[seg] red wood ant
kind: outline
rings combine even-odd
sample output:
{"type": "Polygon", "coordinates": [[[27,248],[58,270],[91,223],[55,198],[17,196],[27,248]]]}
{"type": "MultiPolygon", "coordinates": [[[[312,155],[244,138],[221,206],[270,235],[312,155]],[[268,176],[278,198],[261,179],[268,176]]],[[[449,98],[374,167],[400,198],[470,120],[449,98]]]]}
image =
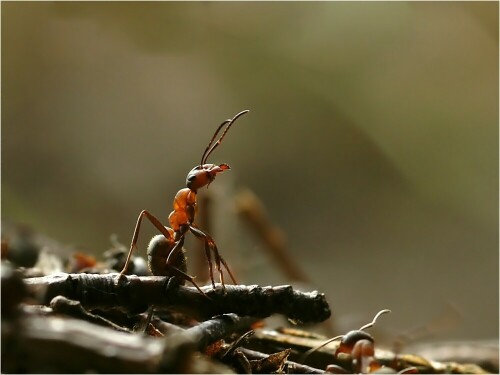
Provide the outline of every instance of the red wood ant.
{"type": "MultiPolygon", "coordinates": [[[[341,353],[349,354],[352,358],[353,369],[358,373],[366,373],[371,372],[381,367],[374,357],[375,348],[374,347],[374,338],[368,333],[363,330],[370,328],[375,324],[380,315],[391,312],[390,310],[384,309],[377,313],[371,322],[363,326],[358,330],[352,330],[343,335],[340,335],[327,340],[318,346],[311,349],[304,353],[302,357],[302,363],[311,354],[321,348],[332,342],[341,339],[340,343],[334,354],[335,359],[341,353]]],[[[327,370],[332,372],[343,373],[344,369],[336,365],[329,365],[327,370]]]]}
{"type": "Polygon", "coordinates": [[[174,198],[173,209],[169,216],[170,227],[163,226],[157,218],[144,209],[139,215],[132,239],[129,252],[124,267],[120,273],[121,276],[126,272],[133,251],[136,247],[141,223],[144,216],[162,233],[152,238],[147,251],[149,268],[153,275],[162,276],[176,276],[193,284],[200,292],[204,294],[195,282],[193,276],[188,276],[182,247],[184,242],[185,234],[189,231],[196,237],[205,243],[205,254],[207,259],[212,286],[215,288],[212,261],[212,251],[215,259],[215,264],[219,273],[222,286],[224,287],[224,278],[221,263],[235,284],[237,283],[226,262],[220,255],[215,242],[212,237],[194,224],[197,205],[196,195],[199,189],[210,184],[218,174],[230,169],[229,165],[224,163],[219,165],[207,164],[207,159],[214,150],[219,146],[229,129],[238,118],[250,111],[245,110],[238,113],[231,119],[226,120],[219,125],[202,155],[200,164],[192,169],[188,174],[186,180],[186,187],[178,191],[174,198]],[[226,125],[219,139],[215,141],[217,136],[226,125]]]}

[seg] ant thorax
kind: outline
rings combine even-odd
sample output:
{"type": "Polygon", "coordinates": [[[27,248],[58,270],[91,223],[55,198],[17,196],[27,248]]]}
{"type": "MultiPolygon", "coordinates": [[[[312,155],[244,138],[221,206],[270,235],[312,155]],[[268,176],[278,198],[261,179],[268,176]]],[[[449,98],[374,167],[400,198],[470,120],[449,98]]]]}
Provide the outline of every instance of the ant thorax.
{"type": "Polygon", "coordinates": [[[170,213],[169,218],[169,222],[171,226],[174,231],[179,231],[183,225],[190,224],[194,221],[194,217],[196,212],[196,192],[188,188],[183,189],[179,190],[174,198],[173,205],[174,210],[170,213]]]}

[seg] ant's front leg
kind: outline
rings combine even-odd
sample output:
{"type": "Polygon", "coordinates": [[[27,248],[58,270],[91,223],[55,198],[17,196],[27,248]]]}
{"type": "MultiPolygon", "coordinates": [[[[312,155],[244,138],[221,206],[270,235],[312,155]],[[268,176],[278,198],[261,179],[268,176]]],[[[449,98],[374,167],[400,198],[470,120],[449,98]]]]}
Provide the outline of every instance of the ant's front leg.
{"type": "Polygon", "coordinates": [[[120,271],[120,276],[124,274],[126,271],[130,262],[131,256],[133,251],[136,247],[140,228],[142,220],[145,216],[166,238],[171,238],[171,235],[158,219],[147,211],[143,210],[139,215],[135,228],[130,247],[128,255],[124,266],[121,272],[120,271]]]}
{"type": "Polygon", "coordinates": [[[223,288],[225,288],[223,272],[221,268],[221,262],[229,274],[234,284],[238,284],[234,277],[226,262],[220,255],[217,248],[215,241],[211,237],[211,236],[204,232],[200,229],[193,225],[190,225],[189,228],[192,233],[198,238],[204,241],[205,245],[205,250],[207,255],[207,259],[209,263],[211,280],[214,288],[215,286],[211,264],[210,250],[214,251],[215,262],[220,275],[220,280],[223,288]]]}

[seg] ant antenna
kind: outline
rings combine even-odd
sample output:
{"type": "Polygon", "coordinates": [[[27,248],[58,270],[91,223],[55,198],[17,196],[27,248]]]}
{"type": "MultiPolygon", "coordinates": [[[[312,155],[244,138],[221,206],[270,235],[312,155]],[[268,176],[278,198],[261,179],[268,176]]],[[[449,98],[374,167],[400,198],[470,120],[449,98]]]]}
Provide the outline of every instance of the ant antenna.
{"type": "Polygon", "coordinates": [[[226,120],[221,124],[220,124],[206,148],[202,156],[201,162],[200,165],[203,165],[208,157],[207,153],[212,143],[223,126],[230,122],[232,120],[226,120]]]}
{"type": "MultiPolygon", "coordinates": [[[[301,357],[301,362],[304,363],[307,358],[311,354],[316,351],[332,342],[344,337],[344,335],[339,335],[327,340],[319,345],[305,352],[304,353],[301,357]]],[[[376,322],[379,316],[380,316],[386,313],[390,313],[392,311],[388,309],[383,309],[376,314],[374,318],[370,323],[366,324],[359,329],[359,331],[363,331],[368,328],[371,328],[376,322]]]]}
{"type": "Polygon", "coordinates": [[[337,340],[343,337],[343,335],[339,335],[327,340],[318,346],[312,348],[305,352],[304,353],[301,357],[301,362],[305,364],[305,360],[309,357],[309,355],[332,342],[337,340]]]}
{"type": "Polygon", "coordinates": [[[212,138],[206,148],[202,156],[200,165],[205,164],[209,156],[221,142],[224,137],[231,126],[238,118],[250,110],[244,110],[235,115],[232,119],[228,119],[223,122],[216,130],[212,138]],[[227,125],[222,134],[220,138],[214,143],[214,140],[224,125],[227,125]]]}
{"type": "Polygon", "coordinates": [[[375,324],[379,316],[380,316],[386,313],[390,313],[392,311],[388,309],[383,309],[376,314],[374,318],[371,323],[366,324],[359,329],[360,331],[364,331],[365,329],[370,328],[375,324]]]}

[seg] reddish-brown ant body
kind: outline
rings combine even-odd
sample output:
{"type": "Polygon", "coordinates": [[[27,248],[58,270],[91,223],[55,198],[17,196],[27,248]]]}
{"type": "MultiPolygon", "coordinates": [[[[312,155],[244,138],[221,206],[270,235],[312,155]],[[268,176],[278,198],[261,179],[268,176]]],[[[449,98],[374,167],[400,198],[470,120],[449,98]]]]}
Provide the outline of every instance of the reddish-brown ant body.
{"type": "Polygon", "coordinates": [[[225,163],[218,165],[206,163],[209,156],[219,145],[229,129],[237,119],[249,110],[245,110],[235,115],[232,119],[225,120],[216,130],[202,156],[200,164],[192,169],[188,174],[186,180],[186,187],[178,191],[174,198],[173,209],[169,216],[170,227],[163,226],[157,218],[144,209],[138,218],[132,239],[129,252],[123,269],[120,274],[124,274],[128,267],[132,252],[136,247],[141,223],[144,216],[162,233],[152,238],[147,251],[150,271],[156,276],[176,276],[193,284],[200,292],[204,294],[194,281],[194,277],[188,276],[182,247],[184,242],[185,234],[189,231],[196,237],[205,243],[205,254],[207,259],[212,285],[215,289],[212,264],[212,251],[214,256],[216,266],[220,276],[220,282],[224,288],[224,278],[221,263],[229,274],[232,280],[236,285],[236,281],[226,262],[220,255],[212,237],[194,224],[197,205],[197,190],[210,184],[218,174],[231,168],[225,163]],[[219,139],[214,141],[224,126],[226,126],[219,139]]]}
{"type": "MultiPolygon", "coordinates": [[[[342,353],[350,355],[352,359],[353,370],[357,373],[367,373],[375,371],[381,367],[374,357],[375,354],[374,339],[369,333],[365,332],[365,329],[372,327],[376,322],[380,315],[391,312],[390,310],[384,309],[377,313],[371,323],[366,324],[359,329],[350,331],[343,335],[340,335],[327,340],[318,346],[309,350],[302,355],[302,362],[312,353],[332,342],[340,339],[340,343],[335,352],[333,357],[337,358],[342,353]]],[[[327,369],[328,372],[339,373],[345,373],[341,367],[336,365],[329,365],[327,369]]]]}

